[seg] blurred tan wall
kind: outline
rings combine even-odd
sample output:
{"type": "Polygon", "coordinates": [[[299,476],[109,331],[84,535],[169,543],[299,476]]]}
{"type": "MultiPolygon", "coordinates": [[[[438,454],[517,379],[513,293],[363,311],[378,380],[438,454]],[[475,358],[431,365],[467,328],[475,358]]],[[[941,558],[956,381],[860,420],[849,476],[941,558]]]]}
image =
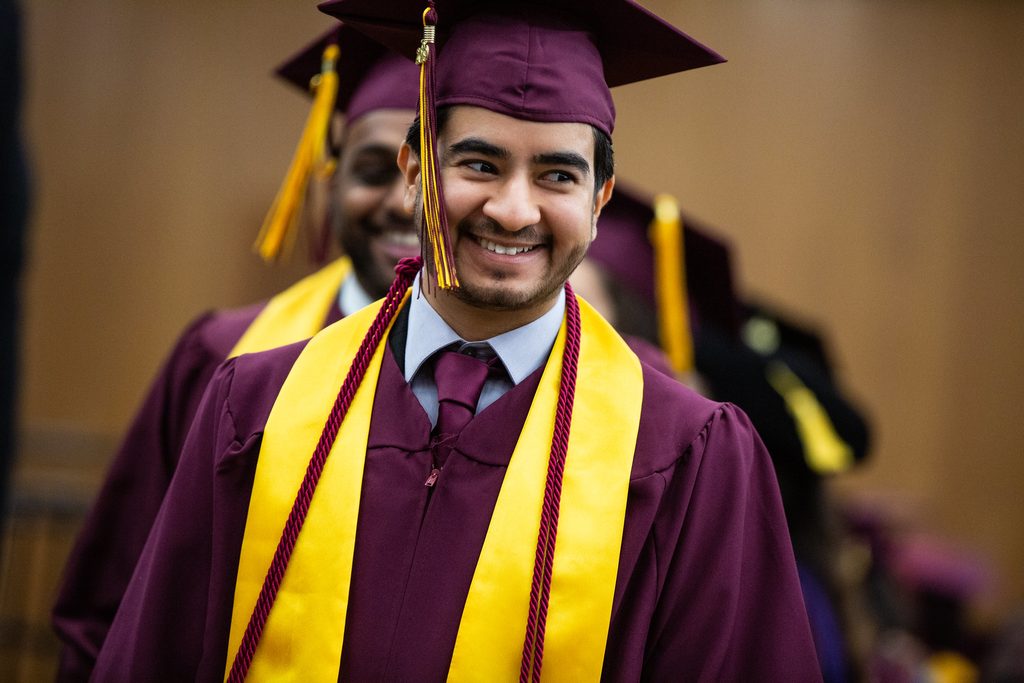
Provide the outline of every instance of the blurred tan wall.
{"type": "MultiPolygon", "coordinates": [[[[704,0],[648,4],[730,58],[726,65],[620,89],[616,149],[620,175],[653,190],[674,192],[689,211],[735,240],[745,289],[794,308],[830,331],[841,374],[875,419],[877,443],[872,464],[843,483],[846,491],[879,491],[891,500],[909,501],[927,526],[990,557],[1001,573],[1002,589],[992,600],[998,610],[1024,599],[1024,416],[1024,268],[1024,125],[1024,4],[1006,1],[704,0]]],[[[268,76],[273,66],[327,24],[310,3],[116,0],[27,0],[27,125],[38,185],[26,303],[23,420],[27,431],[52,429],[112,436],[122,429],[181,326],[202,309],[253,301],[292,281],[304,269],[265,270],[249,252],[249,244],[281,178],[306,111],[302,98],[268,76]]]]}
{"type": "Polygon", "coordinates": [[[309,4],[264,1],[228,2],[184,1],[165,2],[40,0],[24,3],[27,37],[27,125],[37,182],[28,282],[24,418],[27,424],[57,422],[100,432],[120,432],[175,337],[192,317],[211,307],[253,302],[294,280],[301,268],[265,269],[249,249],[286,168],[308,109],[304,97],[270,75],[277,64],[332,23],[309,4]]]}

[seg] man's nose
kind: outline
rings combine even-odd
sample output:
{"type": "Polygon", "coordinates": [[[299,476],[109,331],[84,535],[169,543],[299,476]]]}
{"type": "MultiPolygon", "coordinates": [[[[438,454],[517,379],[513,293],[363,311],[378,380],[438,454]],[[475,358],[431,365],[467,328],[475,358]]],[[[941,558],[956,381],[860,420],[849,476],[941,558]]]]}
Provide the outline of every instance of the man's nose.
{"type": "Polygon", "coordinates": [[[495,189],[495,193],[486,201],[483,207],[484,215],[501,225],[505,229],[511,232],[515,232],[540,222],[541,214],[539,206],[534,195],[534,188],[528,177],[524,174],[517,174],[506,179],[495,189]]]}

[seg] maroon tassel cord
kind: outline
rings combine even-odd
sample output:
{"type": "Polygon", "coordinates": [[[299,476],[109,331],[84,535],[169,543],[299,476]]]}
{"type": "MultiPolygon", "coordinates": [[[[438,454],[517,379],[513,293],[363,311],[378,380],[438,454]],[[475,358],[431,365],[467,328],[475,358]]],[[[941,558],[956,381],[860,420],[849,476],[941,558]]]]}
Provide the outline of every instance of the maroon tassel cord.
{"type": "Polygon", "coordinates": [[[316,266],[323,266],[327,261],[331,246],[331,239],[334,233],[333,227],[337,210],[333,198],[329,196],[322,220],[319,227],[314,226],[310,229],[311,237],[309,244],[309,259],[316,266]]]}
{"type": "Polygon", "coordinates": [[[531,589],[528,621],[521,662],[520,683],[540,682],[547,613],[549,601],[563,477],[572,417],[580,347],[581,329],[579,306],[569,282],[565,284],[566,298],[566,321],[567,329],[551,450],[549,459],[531,589]]]}
{"type": "Polygon", "coordinates": [[[420,258],[405,258],[396,267],[397,277],[390,287],[383,304],[361,344],[330,413],[301,483],[255,606],[232,664],[227,680],[231,683],[239,683],[244,680],[251,664],[299,534],[306,518],[312,497],[337,434],[374,354],[390,322],[397,312],[405,293],[422,264],[420,258]]]}

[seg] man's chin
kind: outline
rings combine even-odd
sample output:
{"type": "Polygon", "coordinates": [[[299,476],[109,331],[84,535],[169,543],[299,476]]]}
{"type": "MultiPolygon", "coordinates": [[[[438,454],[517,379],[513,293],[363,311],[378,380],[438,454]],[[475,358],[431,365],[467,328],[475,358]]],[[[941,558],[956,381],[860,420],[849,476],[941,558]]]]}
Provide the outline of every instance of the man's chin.
{"type": "Polygon", "coordinates": [[[482,287],[470,284],[464,284],[453,291],[453,295],[460,300],[476,308],[483,310],[502,312],[521,310],[537,305],[548,299],[557,291],[558,287],[551,288],[524,290],[518,290],[514,288],[497,286],[489,287],[482,287]]]}

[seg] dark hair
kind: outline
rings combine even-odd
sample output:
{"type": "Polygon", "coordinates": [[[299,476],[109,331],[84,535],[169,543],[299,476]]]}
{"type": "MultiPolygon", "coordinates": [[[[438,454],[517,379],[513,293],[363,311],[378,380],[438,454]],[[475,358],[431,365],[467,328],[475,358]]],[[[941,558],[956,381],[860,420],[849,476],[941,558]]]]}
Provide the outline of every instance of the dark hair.
{"type": "MultiPolygon", "coordinates": [[[[594,166],[595,192],[609,179],[614,175],[614,154],[611,138],[598,128],[591,126],[594,137],[594,166]]],[[[420,149],[419,128],[420,120],[418,114],[409,128],[405,141],[417,156],[420,157],[420,149]]],[[[438,108],[436,117],[438,133],[442,132],[450,115],[450,106],[438,108]]]]}

